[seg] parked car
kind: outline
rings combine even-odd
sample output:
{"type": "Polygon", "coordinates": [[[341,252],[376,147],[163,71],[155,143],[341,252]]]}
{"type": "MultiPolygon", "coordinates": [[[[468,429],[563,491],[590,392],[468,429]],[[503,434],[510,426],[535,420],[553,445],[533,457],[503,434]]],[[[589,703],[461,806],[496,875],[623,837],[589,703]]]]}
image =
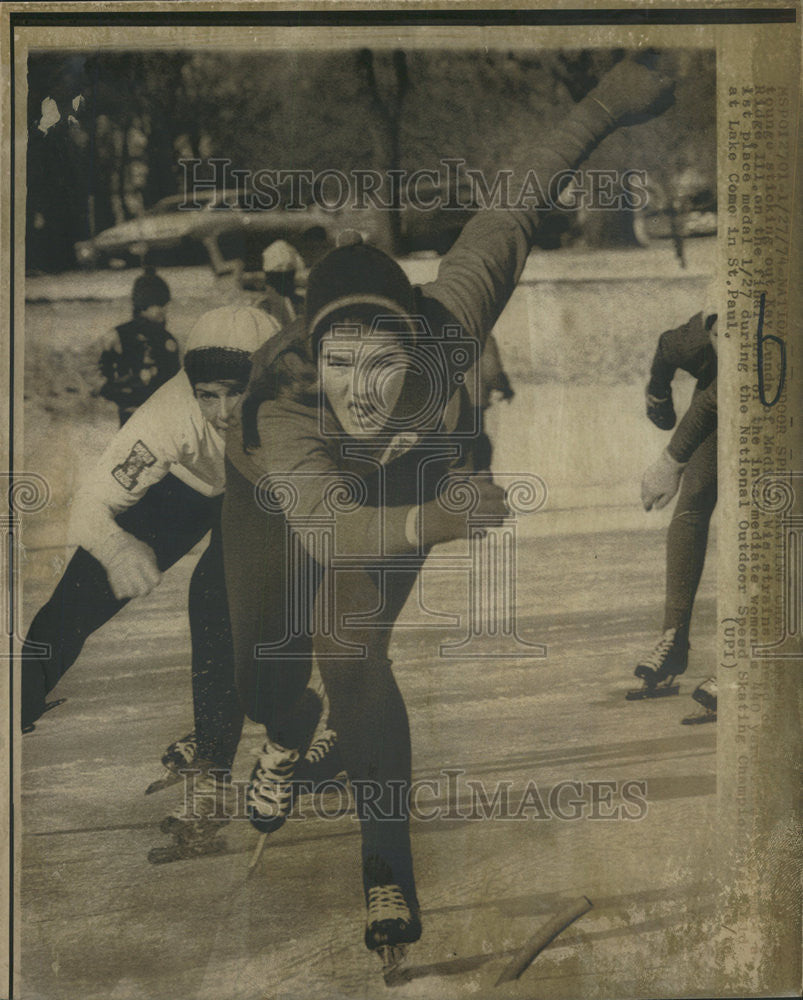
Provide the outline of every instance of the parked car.
{"type": "Polygon", "coordinates": [[[75,244],[76,258],[81,265],[125,264],[194,262],[206,257],[218,275],[235,270],[244,259],[274,240],[283,239],[294,244],[308,261],[311,246],[334,245],[337,230],[358,225],[366,240],[372,240],[375,234],[369,230],[376,221],[372,216],[330,212],[315,206],[298,209],[261,209],[253,196],[232,190],[197,192],[194,196],[195,207],[188,207],[186,196],[180,195],[164,198],[140,216],[107,229],[92,238],[75,244]]]}

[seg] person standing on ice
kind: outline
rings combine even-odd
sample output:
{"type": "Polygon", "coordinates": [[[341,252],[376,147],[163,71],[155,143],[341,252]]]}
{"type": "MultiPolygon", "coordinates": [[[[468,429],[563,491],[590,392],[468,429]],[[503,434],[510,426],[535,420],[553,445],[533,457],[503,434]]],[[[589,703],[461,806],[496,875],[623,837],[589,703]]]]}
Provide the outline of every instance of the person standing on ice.
{"type": "MultiPolygon", "coordinates": [[[[642,687],[626,693],[629,701],[677,693],[674,677],[684,674],[688,666],[689,632],[694,602],[705,560],[710,521],[717,502],[717,312],[709,306],[677,328],[660,335],[646,391],[647,417],[662,430],[672,430],[676,422],[671,386],[676,370],[686,371],[697,380],[691,403],[668,445],[644,473],[641,490],[644,509],[663,509],[681,489],[666,537],[666,578],[663,632],[656,646],[635,666],[635,675],[643,681],[642,687]]],[[[716,721],[716,685],[708,678],[692,695],[706,710],[683,721],[716,721]]]]}
{"type": "Polygon", "coordinates": [[[142,275],[135,280],[132,292],[132,319],[118,326],[105,338],[98,368],[105,379],[99,395],[117,404],[121,427],[148,398],[180,370],[178,345],[175,339],[166,329],[167,306],[171,297],[168,285],[151,267],[147,267],[142,275]]]}
{"type": "MultiPolygon", "coordinates": [[[[387,961],[396,949],[420,938],[421,924],[410,842],[407,797],[411,779],[411,749],[407,712],[387,655],[393,627],[432,545],[467,536],[467,516],[448,499],[454,490],[469,489],[488,525],[500,524],[508,513],[503,490],[471,465],[473,410],[458,363],[472,343],[479,352],[517,284],[542,217],[537,208],[478,212],[443,259],[435,282],[414,288],[396,262],[377,249],[359,243],[338,247],[314,267],[309,274],[305,314],[257,352],[239,429],[228,434],[226,488],[222,517],[225,573],[231,614],[237,684],[247,716],[266,728],[267,740],[252,772],[247,798],[250,820],[262,833],[278,830],[292,809],[294,773],[308,746],[321,709],[307,688],[314,656],[323,678],[342,764],[352,782],[362,834],[362,877],[367,910],[364,943],[387,961]],[[334,518],[334,538],[327,541],[317,530],[334,518]]],[[[656,72],[627,59],[616,66],[552,133],[533,145],[534,170],[542,190],[554,199],[569,175],[615,128],[649,118],[671,104],[671,84],[656,72]]]]}
{"type": "Polygon", "coordinates": [[[257,306],[276,318],[280,326],[284,326],[296,319],[302,303],[296,292],[296,273],[306,270],[304,260],[295,248],[284,240],[276,240],[264,249],[262,256],[262,267],[265,279],[265,296],[257,302],[257,306]]]}

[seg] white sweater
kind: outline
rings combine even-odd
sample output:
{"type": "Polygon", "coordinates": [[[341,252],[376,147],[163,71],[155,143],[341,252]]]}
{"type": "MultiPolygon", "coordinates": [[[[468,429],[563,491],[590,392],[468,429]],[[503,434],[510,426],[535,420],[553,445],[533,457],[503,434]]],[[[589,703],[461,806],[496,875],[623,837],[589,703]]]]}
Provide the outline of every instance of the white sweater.
{"type": "Polygon", "coordinates": [[[161,387],[141,406],[115,435],[73,500],[69,541],[86,549],[104,565],[126,540],[126,534],[115,522],[116,515],[135,504],[149,488],[170,472],[203,495],[214,496],[221,494],[224,488],[224,438],[203,416],[186,373],[182,370],[161,387]]]}

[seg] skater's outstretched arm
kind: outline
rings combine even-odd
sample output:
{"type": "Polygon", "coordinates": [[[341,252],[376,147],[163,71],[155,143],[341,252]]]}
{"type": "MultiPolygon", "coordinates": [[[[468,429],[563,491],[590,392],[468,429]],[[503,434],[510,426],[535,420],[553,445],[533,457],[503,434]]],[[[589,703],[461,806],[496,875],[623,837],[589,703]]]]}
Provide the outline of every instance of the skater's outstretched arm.
{"type": "Polygon", "coordinates": [[[507,303],[520,277],[545,209],[555,202],[574,171],[603,139],[619,127],[660,114],[671,102],[672,80],[627,58],[615,66],[592,92],[570,111],[562,123],[541,139],[534,139],[531,172],[537,179],[536,190],[544,192],[545,204],[505,210],[481,210],[465,226],[461,235],[442,261],[436,281],[422,288],[424,295],[436,298],[462,325],[466,333],[483,343],[507,303]]]}

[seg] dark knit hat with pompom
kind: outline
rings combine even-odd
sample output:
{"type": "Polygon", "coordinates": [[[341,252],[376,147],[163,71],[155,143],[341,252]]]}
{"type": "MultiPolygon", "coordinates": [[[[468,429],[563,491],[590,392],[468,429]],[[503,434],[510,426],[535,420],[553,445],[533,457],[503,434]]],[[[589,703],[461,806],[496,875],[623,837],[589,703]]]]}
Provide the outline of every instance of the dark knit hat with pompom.
{"type": "Polygon", "coordinates": [[[132,303],[135,316],[152,305],[165,306],[171,300],[171,294],[168,285],[156,272],[152,266],[148,266],[142,275],[135,280],[132,291],[132,303]]]}
{"type": "Polygon", "coordinates": [[[351,308],[361,312],[367,305],[378,314],[411,315],[415,312],[413,288],[401,267],[380,249],[362,243],[360,235],[349,231],[345,244],[332,251],[311,270],[308,279],[305,314],[307,329],[313,356],[317,356],[320,341],[327,329],[329,319],[351,308]]]}

